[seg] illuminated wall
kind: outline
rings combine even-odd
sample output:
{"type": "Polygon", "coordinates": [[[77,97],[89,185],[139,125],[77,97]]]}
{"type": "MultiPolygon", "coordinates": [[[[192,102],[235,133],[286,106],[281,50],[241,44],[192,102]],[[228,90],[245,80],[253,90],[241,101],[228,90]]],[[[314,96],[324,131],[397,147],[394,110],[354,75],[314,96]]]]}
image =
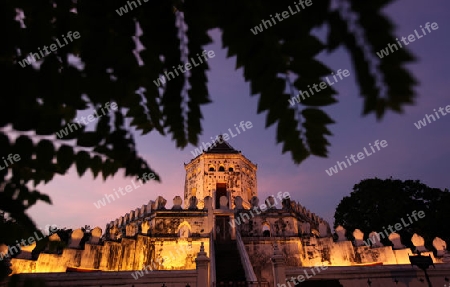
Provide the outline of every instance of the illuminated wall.
{"type": "Polygon", "coordinates": [[[84,250],[68,249],[64,249],[62,254],[40,254],[37,261],[22,259],[11,259],[13,274],[24,273],[66,272],[67,267],[73,267],[81,269],[92,269],[104,271],[120,271],[141,270],[150,266],[152,270],[195,270],[195,259],[200,249],[201,243],[204,242],[205,250],[209,250],[209,238],[192,238],[187,239],[173,238],[154,238],[146,236],[138,235],[136,239],[128,238],[123,238],[121,242],[105,242],[104,245],[96,245],[86,244],[84,250]]]}

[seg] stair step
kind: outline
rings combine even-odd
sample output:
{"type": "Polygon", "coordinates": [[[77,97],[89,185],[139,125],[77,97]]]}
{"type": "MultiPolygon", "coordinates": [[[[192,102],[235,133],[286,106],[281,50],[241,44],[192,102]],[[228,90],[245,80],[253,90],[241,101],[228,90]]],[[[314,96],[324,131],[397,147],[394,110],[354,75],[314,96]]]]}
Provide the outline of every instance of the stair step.
{"type": "Polygon", "coordinates": [[[228,283],[231,282],[246,281],[245,272],[241,262],[239,252],[235,241],[224,243],[215,243],[216,274],[216,282],[224,282],[228,283]]]}

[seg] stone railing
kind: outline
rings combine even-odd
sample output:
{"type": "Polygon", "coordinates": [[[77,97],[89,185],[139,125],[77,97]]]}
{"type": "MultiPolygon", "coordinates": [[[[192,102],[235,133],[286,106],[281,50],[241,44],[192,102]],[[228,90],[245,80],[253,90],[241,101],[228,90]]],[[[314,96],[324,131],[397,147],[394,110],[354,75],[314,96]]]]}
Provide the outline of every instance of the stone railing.
{"type": "Polygon", "coordinates": [[[250,260],[246,250],[239,232],[237,230],[236,233],[236,240],[237,246],[240,256],[241,262],[243,266],[245,272],[246,280],[249,281],[256,281],[258,280],[254,272],[251,261],[250,260]]]}
{"type": "Polygon", "coordinates": [[[215,254],[215,250],[213,242],[214,242],[213,235],[212,231],[210,234],[210,242],[211,242],[209,250],[210,264],[210,278],[211,282],[215,282],[216,278],[216,273],[215,254]]]}

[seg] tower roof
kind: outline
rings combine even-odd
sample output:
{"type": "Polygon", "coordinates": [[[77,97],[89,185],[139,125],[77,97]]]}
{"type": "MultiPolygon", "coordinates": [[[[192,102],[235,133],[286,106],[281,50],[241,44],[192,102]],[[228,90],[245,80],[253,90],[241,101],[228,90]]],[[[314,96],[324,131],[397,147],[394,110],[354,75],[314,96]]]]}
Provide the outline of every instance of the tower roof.
{"type": "Polygon", "coordinates": [[[223,139],[222,135],[219,136],[219,137],[210,148],[204,151],[204,153],[211,154],[237,154],[242,152],[238,151],[231,146],[228,142],[223,139]]]}

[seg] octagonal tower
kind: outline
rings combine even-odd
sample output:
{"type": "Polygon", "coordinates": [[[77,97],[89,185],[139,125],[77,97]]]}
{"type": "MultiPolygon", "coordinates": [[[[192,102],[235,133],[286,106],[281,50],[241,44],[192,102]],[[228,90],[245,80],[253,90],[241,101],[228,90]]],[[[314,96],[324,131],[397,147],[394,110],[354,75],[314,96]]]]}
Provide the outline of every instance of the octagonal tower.
{"type": "Polygon", "coordinates": [[[185,164],[186,175],[185,179],[184,202],[185,209],[189,206],[189,198],[196,196],[199,202],[197,208],[204,208],[204,197],[211,196],[213,200],[213,209],[220,209],[220,197],[225,196],[228,200],[228,208],[234,209],[234,198],[239,195],[243,200],[243,205],[246,209],[250,207],[250,200],[253,196],[257,196],[257,181],[256,177],[257,165],[253,163],[233,147],[220,136],[214,145],[193,159],[187,164],[185,164]]]}

